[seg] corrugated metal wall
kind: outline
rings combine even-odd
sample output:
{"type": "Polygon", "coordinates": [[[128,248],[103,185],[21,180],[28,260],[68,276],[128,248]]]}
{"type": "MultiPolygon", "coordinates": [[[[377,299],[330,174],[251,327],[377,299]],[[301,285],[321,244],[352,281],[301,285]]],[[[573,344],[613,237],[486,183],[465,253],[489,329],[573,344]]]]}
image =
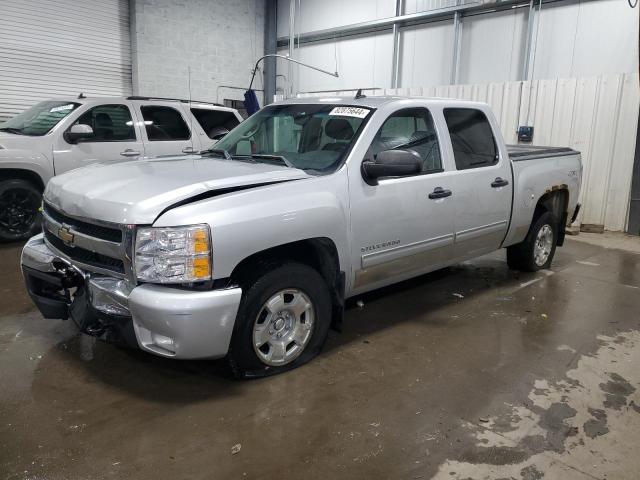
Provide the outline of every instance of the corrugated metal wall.
{"type": "Polygon", "coordinates": [[[76,95],[80,92],[90,95],[131,95],[131,50],[129,24],[129,0],[84,0],[80,2],[73,0],[0,0],[0,120],[14,115],[42,100],[63,95],[76,95]]]}
{"type": "MultiPolygon", "coordinates": [[[[618,231],[626,230],[627,225],[640,95],[638,74],[620,74],[586,78],[542,80],[530,82],[516,82],[377,90],[373,95],[393,95],[443,97],[482,101],[490,104],[498,120],[507,143],[517,143],[516,130],[519,125],[531,125],[535,127],[534,145],[569,146],[582,152],[584,169],[581,201],[583,208],[578,219],[580,223],[603,225],[607,230],[618,231]]],[[[343,91],[335,93],[343,95],[353,93],[343,91]]]]}

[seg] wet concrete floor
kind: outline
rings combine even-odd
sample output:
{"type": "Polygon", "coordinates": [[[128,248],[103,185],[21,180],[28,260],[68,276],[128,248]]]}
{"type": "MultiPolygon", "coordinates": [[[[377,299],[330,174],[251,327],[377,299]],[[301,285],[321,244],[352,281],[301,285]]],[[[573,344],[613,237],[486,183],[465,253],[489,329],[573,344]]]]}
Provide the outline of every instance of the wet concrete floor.
{"type": "Polygon", "coordinates": [[[218,362],[174,362],[102,343],[76,333],[71,322],[43,320],[26,297],[18,268],[19,246],[0,246],[0,478],[8,479],[245,479],[282,478],[453,479],[639,479],[640,471],[640,255],[569,240],[556,256],[552,271],[525,274],[508,271],[503,251],[362,297],[364,308],[350,305],[342,333],[332,332],[323,354],[304,368],[269,379],[239,382],[225,378],[218,362]]]}

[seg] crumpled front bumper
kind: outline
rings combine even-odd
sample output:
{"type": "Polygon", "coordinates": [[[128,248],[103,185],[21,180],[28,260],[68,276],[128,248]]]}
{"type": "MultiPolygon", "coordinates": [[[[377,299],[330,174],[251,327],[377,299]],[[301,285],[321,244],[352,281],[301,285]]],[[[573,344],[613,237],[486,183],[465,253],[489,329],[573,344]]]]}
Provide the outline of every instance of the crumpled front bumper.
{"type": "Polygon", "coordinates": [[[23,249],[21,261],[23,273],[29,294],[36,305],[45,318],[67,319],[71,317],[82,331],[91,335],[102,336],[108,340],[116,337],[149,352],[162,356],[186,359],[223,357],[227,353],[242,292],[240,288],[197,291],[152,284],[130,285],[127,280],[103,276],[80,270],[48,248],[41,234],[29,240],[23,249]]]}

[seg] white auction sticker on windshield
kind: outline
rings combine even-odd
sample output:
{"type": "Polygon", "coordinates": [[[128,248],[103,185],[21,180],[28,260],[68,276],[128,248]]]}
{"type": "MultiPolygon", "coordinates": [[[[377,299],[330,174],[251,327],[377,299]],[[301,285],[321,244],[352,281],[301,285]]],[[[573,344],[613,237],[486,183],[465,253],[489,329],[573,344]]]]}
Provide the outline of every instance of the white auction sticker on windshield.
{"type": "Polygon", "coordinates": [[[344,106],[340,106],[335,108],[328,114],[335,116],[346,116],[360,118],[365,118],[368,114],[370,110],[365,108],[354,107],[344,106]]]}
{"type": "Polygon", "coordinates": [[[60,111],[70,110],[73,109],[74,105],[72,104],[66,104],[68,105],[57,106],[59,107],[54,107],[50,109],[50,113],[54,113],[60,111]]]}

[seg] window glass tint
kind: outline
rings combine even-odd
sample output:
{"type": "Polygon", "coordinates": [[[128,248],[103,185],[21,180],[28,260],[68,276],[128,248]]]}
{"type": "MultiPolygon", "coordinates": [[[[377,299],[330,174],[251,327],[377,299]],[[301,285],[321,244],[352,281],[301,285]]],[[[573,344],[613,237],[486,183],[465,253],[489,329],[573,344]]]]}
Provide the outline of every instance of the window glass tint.
{"type": "Polygon", "coordinates": [[[206,109],[191,108],[192,113],[209,138],[213,138],[219,135],[225,131],[229,131],[239,124],[239,122],[235,115],[231,112],[206,109]]]}
{"type": "Polygon", "coordinates": [[[175,109],[171,107],[159,106],[142,106],[141,110],[147,135],[150,141],[159,141],[186,140],[190,138],[190,131],[181,114],[175,109]]]}
{"type": "Polygon", "coordinates": [[[490,124],[483,112],[473,109],[459,109],[445,109],[444,114],[451,138],[456,166],[458,170],[491,166],[498,162],[496,146],[490,124]]]}
{"type": "Polygon", "coordinates": [[[74,124],[82,124],[91,126],[94,132],[94,136],[83,141],[84,143],[89,142],[99,142],[118,141],[135,140],[135,133],[132,119],[128,107],[124,105],[101,105],[91,109],[79,117],[74,124]]]}
{"type": "Polygon", "coordinates": [[[41,136],[46,134],[64,118],[81,105],[73,102],[46,101],[37,104],[29,109],[3,123],[0,123],[0,131],[7,131],[14,134],[34,136],[41,136]]]}
{"type": "Polygon", "coordinates": [[[374,158],[380,151],[396,149],[410,149],[419,153],[423,161],[422,173],[427,173],[442,170],[441,158],[437,135],[430,112],[424,108],[411,108],[398,111],[388,118],[377,133],[371,146],[369,152],[374,158]]]}

